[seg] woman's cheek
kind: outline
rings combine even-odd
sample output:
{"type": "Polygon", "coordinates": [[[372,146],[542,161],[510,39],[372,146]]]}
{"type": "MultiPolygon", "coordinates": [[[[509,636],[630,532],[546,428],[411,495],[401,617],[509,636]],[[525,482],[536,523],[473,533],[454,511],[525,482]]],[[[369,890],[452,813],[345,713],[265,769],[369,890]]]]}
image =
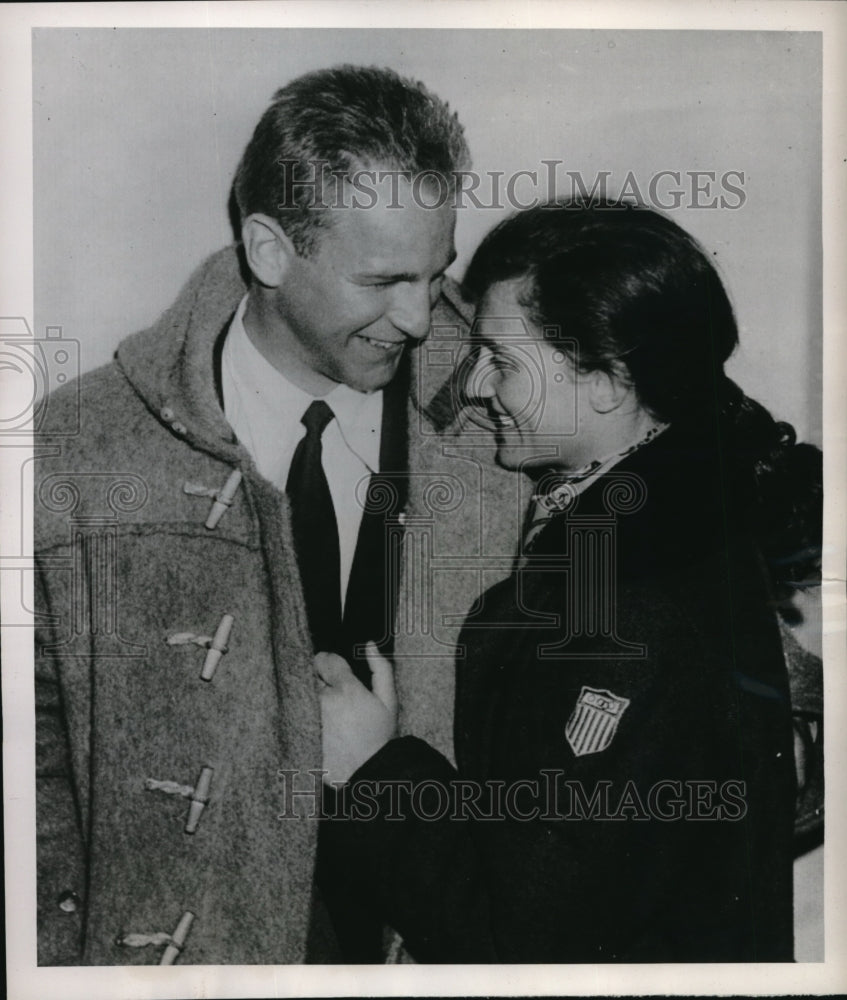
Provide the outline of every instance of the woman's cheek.
{"type": "Polygon", "coordinates": [[[530,422],[536,422],[539,406],[545,402],[538,398],[537,388],[534,384],[533,379],[524,371],[510,376],[508,390],[508,408],[516,423],[523,428],[530,422]]]}

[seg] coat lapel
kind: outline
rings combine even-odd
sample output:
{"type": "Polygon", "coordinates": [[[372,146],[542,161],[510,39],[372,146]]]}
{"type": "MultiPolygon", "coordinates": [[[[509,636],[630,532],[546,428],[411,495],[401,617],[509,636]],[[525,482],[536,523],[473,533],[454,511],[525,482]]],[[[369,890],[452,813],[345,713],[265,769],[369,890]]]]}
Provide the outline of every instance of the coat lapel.
{"type": "Polygon", "coordinates": [[[391,655],[393,648],[392,630],[397,602],[398,558],[403,529],[400,516],[405,507],[408,493],[408,429],[407,402],[409,391],[409,367],[406,363],[384,393],[380,449],[380,471],[370,477],[347,593],[342,626],[342,646],[355,674],[370,688],[370,671],[360,647],[369,640],[375,641],[385,655],[391,655]]]}

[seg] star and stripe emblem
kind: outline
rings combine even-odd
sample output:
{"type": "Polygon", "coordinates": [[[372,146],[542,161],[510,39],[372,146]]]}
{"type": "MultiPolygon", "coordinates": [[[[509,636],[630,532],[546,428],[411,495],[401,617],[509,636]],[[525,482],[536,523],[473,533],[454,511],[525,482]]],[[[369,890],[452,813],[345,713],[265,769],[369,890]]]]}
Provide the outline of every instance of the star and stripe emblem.
{"type": "Polygon", "coordinates": [[[583,686],[574,708],[565,726],[565,736],[576,757],[603,751],[610,745],[630,700],[616,695],[607,690],[583,686]]]}

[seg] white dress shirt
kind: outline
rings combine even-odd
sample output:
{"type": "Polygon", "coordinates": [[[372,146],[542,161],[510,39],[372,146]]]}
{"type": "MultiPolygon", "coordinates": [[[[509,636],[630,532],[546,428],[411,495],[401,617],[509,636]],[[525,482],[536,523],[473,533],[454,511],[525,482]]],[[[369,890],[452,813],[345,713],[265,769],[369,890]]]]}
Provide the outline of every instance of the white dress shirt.
{"type": "MultiPolygon", "coordinates": [[[[249,339],[243,321],[247,300],[246,295],[239,305],[226,337],[222,354],[222,384],[225,415],[239,440],[252,456],[261,475],[284,491],[296,446],[307,431],[300,421],[307,408],[316,398],[292,383],[263,357],[249,339]]],[[[383,396],[382,392],[364,394],[340,383],[322,398],[332,410],[336,418],[328,424],[322,435],[322,464],[334,505],[339,537],[342,607],[345,599],[362,517],[362,507],[358,497],[364,497],[364,479],[379,469],[379,458],[383,396]]]]}

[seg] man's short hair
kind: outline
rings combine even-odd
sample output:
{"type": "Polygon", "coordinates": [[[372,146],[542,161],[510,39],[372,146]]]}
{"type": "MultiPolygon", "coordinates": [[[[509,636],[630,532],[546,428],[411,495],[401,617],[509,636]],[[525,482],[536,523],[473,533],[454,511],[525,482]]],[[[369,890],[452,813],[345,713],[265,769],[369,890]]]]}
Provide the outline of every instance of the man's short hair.
{"type": "MultiPolygon", "coordinates": [[[[250,214],[260,212],[278,220],[300,254],[306,255],[313,249],[320,227],[326,225],[332,212],[320,207],[321,197],[316,198],[316,178],[350,177],[354,171],[378,168],[419,174],[437,174],[444,178],[450,190],[455,190],[456,172],[468,168],[470,159],[463,129],[455,113],[421,83],[385,68],[344,65],[304,74],[275,93],[273,101],[260,120],[242,158],[234,182],[234,192],[242,221],[250,214]]],[[[332,195],[322,199],[332,205],[332,195]]]]}

